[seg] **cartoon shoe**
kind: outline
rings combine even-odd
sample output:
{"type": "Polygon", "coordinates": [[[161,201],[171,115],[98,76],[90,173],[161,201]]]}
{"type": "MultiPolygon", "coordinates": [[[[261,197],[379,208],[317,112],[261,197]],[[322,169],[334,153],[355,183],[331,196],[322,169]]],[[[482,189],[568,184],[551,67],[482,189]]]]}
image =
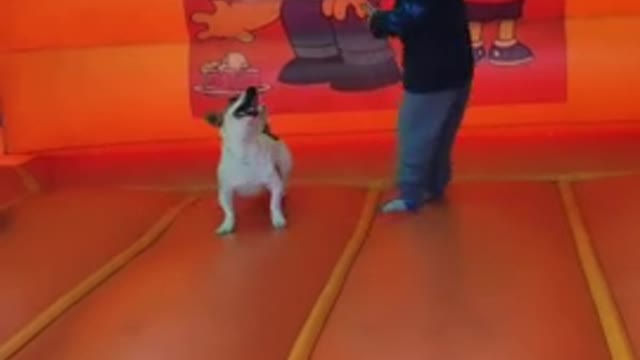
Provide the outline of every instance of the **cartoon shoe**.
{"type": "Polygon", "coordinates": [[[531,62],[534,58],[533,53],[529,47],[517,41],[513,41],[509,43],[504,43],[496,42],[491,48],[489,52],[489,61],[496,66],[516,66],[531,62]]]}
{"type": "Polygon", "coordinates": [[[477,63],[484,59],[486,56],[486,51],[483,44],[481,43],[479,44],[474,44],[472,47],[473,55],[475,63],[477,63]]]}

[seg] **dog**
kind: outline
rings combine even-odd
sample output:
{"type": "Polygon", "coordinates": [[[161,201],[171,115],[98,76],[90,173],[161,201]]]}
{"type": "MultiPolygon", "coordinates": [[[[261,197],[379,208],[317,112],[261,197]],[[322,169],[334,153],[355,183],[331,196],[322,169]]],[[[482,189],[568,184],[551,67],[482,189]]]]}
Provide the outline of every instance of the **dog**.
{"type": "Polygon", "coordinates": [[[235,213],[233,203],[235,194],[243,196],[254,196],[266,189],[270,192],[270,215],[272,226],[277,229],[286,228],[287,222],[282,206],[289,177],[293,167],[292,155],[287,145],[270,131],[267,110],[260,102],[259,90],[255,87],[249,87],[238,96],[230,99],[227,108],[221,113],[207,115],[206,120],[212,125],[219,128],[222,142],[221,158],[217,168],[218,184],[218,202],[223,212],[223,220],[216,232],[219,236],[235,232],[235,213]]]}

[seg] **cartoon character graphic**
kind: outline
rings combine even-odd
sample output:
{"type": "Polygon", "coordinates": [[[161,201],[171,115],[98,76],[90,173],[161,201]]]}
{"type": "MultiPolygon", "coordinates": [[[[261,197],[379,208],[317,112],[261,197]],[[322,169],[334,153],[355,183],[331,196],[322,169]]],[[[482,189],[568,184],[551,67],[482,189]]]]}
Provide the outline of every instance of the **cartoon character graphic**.
{"type": "Polygon", "coordinates": [[[532,50],[518,39],[517,32],[518,23],[523,14],[523,8],[525,0],[466,0],[470,31],[473,43],[474,57],[477,63],[487,57],[490,63],[499,66],[513,66],[525,64],[532,61],[534,57],[532,50]],[[497,38],[490,47],[488,53],[485,47],[483,34],[484,26],[490,22],[498,22],[498,33],[497,38]]]}
{"type": "Polygon", "coordinates": [[[366,0],[211,0],[216,9],[213,13],[194,13],[191,18],[193,22],[205,25],[206,29],[197,35],[198,39],[221,38],[250,42],[255,39],[255,31],[280,18],[294,56],[281,70],[278,78],[280,82],[292,85],[328,84],[333,90],[349,92],[354,91],[366,91],[397,84],[401,79],[400,71],[390,44],[385,40],[375,39],[370,33],[363,19],[365,15],[360,8],[366,0]]]}
{"type": "Polygon", "coordinates": [[[270,89],[269,85],[262,82],[260,70],[250,65],[249,61],[244,54],[237,52],[229,52],[222,59],[214,61],[207,62],[201,66],[200,71],[203,76],[204,83],[193,86],[195,91],[206,95],[213,96],[225,97],[238,95],[248,87],[253,86],[257,88],[259,92],[264,92],[270,89]]]}
{"type": "Polygon", "coordinates": [[[281,6],[282,0],[209,0],[213,7],[213,12],[196,12],[191,15],[191,19],[194,23],[204,25],[205,29],[196,34],[198,40],[207,40],[212,38],[235,39],[242,42],[250,42],[255,40],[255,36],[254,31],[270,24],[278,19],[281,6]]]}
{"type": "Polygon", "coordinates": [[[367,0],[284,0],[282,11],[282,21],[294,53],[295,57],[285,65],[280,74],[279,81],[289,84],[312,84],[328,82],[332,89],[340,91],[358,91],[374,89],[396,83],[400,80],[400,73],[395,60],[393,51],[387,41],[373,38],[362,18],[361,6],[367,0]]]}

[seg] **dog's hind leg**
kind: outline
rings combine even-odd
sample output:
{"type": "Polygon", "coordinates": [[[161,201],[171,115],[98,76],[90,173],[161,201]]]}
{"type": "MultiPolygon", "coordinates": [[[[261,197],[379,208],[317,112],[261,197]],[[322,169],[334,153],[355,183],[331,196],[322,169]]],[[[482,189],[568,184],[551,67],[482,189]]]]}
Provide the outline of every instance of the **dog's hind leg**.
{"type": "Polygon", "coordinates": [[[282,205],[284,193],[284,189],[283,182],[278,179],[271,182],[269,186],[270,194],[270,208],[271,220],[273,227],[278,229],[285,227],[287,222],[282,209],[282,205]]]}
{"type": "Polygon", "coordinates": [[[224,235],[233,232],[235,227],[235,215],[233,205],[233,188],[224,186],[219,189],[218,194],[218,201],[220,206],[223,211],[223,221],[219,226],[216,232],[219,235],[224,235]]]}
{"type": "Polygon", "coordinates": [[[281,146],[279,149],[277,160],[277,165],[278,173],[283,183],[283,193],[286,194],[286,190],[293,167],[293,161],[292,156],[288,148],[285,144],[281,144],[281,146]]]}

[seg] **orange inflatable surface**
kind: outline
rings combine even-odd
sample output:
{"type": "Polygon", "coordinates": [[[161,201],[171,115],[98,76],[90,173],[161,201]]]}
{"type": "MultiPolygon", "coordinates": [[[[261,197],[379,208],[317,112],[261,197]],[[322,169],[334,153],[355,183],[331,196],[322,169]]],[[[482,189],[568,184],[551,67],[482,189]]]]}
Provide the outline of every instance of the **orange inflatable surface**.
{"type": "MultiPolygon", "coordinates": [[[[222,107],[228,97],[247,85],[259,86],[273,115],[273,125],[282,134],[336,133],[394,129],[396,106],[401,94],[399,44],[374,41],[351,6],[361,0],[342,1],[333,14],[323,14],[321,5],[310,8],[291,6],[292,0],[237,1],[199,0],[176,0],[156,2],[116,0],[99,4],[76,0],[5,0],[0,5],[0,85],[7,151],[14,153],[38,152],[61,148],[211,137],[214,133],[199,121],[205,112],[222,107]],[[326,56],[315,63],[304,60],[321,42],[326,56]],[[374,58],[376,53],[391,61],[361,65],[357,57],[374,58]]],[[[470,28],[478,57],[472,104],[465,126],[572,125],[576,124],[629,123],[640,122],[640,105],[637,101],[640,57],[636,34],[640,33],[640,3],[634,0],[535,0],[511,1],[517,10],[507,15],[477,0],[469,0],[470,28]]]]}
{"type": "MultiPolygon", "coordinates": [[[[114,0],[100,3],[83,0],[1,0],[0,5],[0,150],[0,183],[0,360],[279,359],[356,359],[631,360],[640,355],[640,306],[638,226],[640,207],[640,98],[638,94],[640,55],[640,0],[468,0],[470,27],[477,62],[471,108],[455,147],[455,178],[444,202],[430,204],[413,216],[381,216],[375,211],[392,193],[384,184],[393,174],[396,140],[393,131],[401,92],[399,43],[373,40],[354,9],[365,0],[114,0]],[[223,239],[213,234],[222,217],[215,198],[216,133],[200,119],[249,84],[259,87],[270,110],[274,130],[285,137],[295,157],[295,169],[286,201],[288,229],[273,231],[267,213],[268,197],[237,201],[238,232],[223,239]]],[[[394,0],[369,0],[389,8],[394,0]]]]}

